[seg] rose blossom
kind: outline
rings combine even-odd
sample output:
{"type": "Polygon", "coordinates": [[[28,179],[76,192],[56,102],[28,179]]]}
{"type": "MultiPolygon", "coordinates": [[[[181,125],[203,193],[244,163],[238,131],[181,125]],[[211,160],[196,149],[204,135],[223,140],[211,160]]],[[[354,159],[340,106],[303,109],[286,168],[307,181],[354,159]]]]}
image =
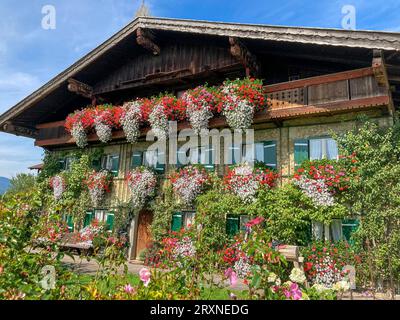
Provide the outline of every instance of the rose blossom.
{"type": "Polygon", "coordinates": [[[143,283],[146,288],[149,284],[151,280],[151,275],[150,271],[146,268],[142,268],[139,272],[140,279],[143,283]]]}

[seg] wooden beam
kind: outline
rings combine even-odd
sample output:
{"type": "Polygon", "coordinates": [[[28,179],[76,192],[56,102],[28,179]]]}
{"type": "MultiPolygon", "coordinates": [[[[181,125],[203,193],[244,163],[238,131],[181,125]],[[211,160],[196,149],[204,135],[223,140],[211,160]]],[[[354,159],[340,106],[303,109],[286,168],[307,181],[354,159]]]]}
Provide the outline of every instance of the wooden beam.
{"type": "Polygon", "coordinates": [[[36,138],[38,135],[39,131],[35,129],[25,127],[16,125],[11,122],[7,122],[3,125],[2,129],[5,133],[6,132],[12,133],[18,136],[22,136],[32,138],[36,138]]]}
{"type": "Polygon", "coordinates": [[[154,36],[150,30],[141,28],[138,28],[136,32],[136,40],[138,44],[147,50],[149,50],[155,56],[160,54],[160,48],[154,41],[154,36]]]}
{"type": "Polygon", "coordinates": [[[374,70],[374,74],[376,79],[379,86],[389,88],[389,84],[388,77],[386,69],[385,64],[384,54],[382,50],[373,50],[373,55],[372,66],[374,70]]]}
{"type": "Polygon", "coordinates": [[[230,50],[233,57],[243,64],[246,70],[246,75],[256,77],[260,74],[260,66],[255,55],[251,53],[244,43],[239,39],[235,37],[229,37],[229,41],[231,46],[230,50]]]}
{"type": "Polygon", "coordinates": [[[265,93],[269,93],[286,90],[300,88],[308,86],[330,83],[339,81],[365,77],[368,76],[374,75],[374,71],[372,67],[371,67],[347,71],[325,75],[307,78],[288,82],[281,83],[265,86],[265,93]]]}
{"type": "Polygon", "coordinates": [[[68,79],[68,90],[81,96],[89,99],[93,99],[93,88],[90,86],[86,84],[72,78],[68,79]]]}

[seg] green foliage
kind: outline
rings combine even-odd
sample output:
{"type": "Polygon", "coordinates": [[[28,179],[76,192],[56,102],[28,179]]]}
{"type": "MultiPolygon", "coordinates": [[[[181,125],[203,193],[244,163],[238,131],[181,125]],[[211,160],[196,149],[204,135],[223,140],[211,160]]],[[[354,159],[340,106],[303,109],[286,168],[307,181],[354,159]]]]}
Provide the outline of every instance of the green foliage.
{"type": "Polygon", "coordinates": [[[20,173],[11,179],[10,183],[10,187],[7,192],[8,195],[22,193],[33,189],[35,185],[36,179],[35,175],[30,174],[20,173]]]}
{"type": "Polygon", "coordinates": [[[375,122],[363,119],[353,131],[336,137],[341,153],[345,155],[355,154],[358,162],[357,178],[352,182],[351,191],[346,194],[347,201],[353,214],[361,217],[360,229],[353,235],[360,250],[366,252],[365,264],[360,268],[360,272],[366,272],[365,279],[369,278],[371,285],[379,278],[390,283],[392,287],[395,281],[399,280],[400,270],[400,257],[398,253],[400,246],[400,222],[400,138],[400,124],[398,123],[391,127],[381,127],[375,122]]]}
{"type": "Polygon", "coordinates": [[[299,245],[306,245],[310,240],[311,218],[315,216],[316,209],[308,198],[297,188],[290,184],[285,184],[284,186],[270,190],[264,190],[260,191],[258,199],[252,206],[251,210],[255,215],[264,217],[267,221],[265,228],[269,235],[274,239],[286,244],[299,245]]]}

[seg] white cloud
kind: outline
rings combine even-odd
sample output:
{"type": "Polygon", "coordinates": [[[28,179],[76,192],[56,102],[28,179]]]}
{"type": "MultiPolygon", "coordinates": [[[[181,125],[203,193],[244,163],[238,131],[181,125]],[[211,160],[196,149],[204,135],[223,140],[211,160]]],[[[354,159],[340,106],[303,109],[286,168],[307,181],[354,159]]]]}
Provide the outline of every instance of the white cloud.
{"type": "Polygon", "coordinates": [[[1,72],[0,79],[0,93],[5,92],[10,93],[31,91],[40,85],[40,82],[38,78],[34,76],[27,73],[21,72],[16,72],[12,73],[6,72],[1,72]]]}

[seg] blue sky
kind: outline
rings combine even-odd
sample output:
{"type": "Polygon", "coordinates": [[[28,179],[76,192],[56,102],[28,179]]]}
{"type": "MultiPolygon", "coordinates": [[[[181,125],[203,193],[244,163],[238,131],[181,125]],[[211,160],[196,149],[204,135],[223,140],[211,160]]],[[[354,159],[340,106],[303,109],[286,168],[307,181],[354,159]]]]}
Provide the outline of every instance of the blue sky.
{"type": "MultiPolygon", "coordinates": [[[[0,0],[0,91],[0,113],[2,113],[66,68],[108,38],[132,20],[141,0],[0,0]],[[41,26],[43,5],[53,5],[56,10],[56,30],[44,30],[41,26]]],[[[342,10],[343,5],[353,5],[356,9],[357,29],[396,31],[400,31],[400,1],[396,0],[341,1],[329,0],[309,1],[291,0],[275,0],[265,1],[247,0],[244,5],[242,0],[146,0],[153,16],[221,21],[266,24],[275,25],[341,28],[342,10]]],[[[27,172],[27,167],[40,162],[43,150],[33,147],[33,140],[0,133],[0,176],[11,177],[19,172],[27,172]]]]}

